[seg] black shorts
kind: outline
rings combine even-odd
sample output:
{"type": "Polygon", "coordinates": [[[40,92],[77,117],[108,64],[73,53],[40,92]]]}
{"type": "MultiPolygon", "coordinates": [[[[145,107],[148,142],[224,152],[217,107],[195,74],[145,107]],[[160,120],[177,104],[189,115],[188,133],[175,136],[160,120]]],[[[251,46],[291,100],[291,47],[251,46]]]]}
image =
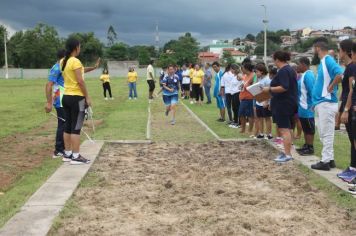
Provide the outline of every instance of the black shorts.
{"type": "Polygon", "coordinates": [[[149,92],[153,92],[155,88],[155,81],[153,80],[147,80],[147,81],[149,88],[149,92]]]}
{"type": "Polygon", "coordinates": [[[315,133],[315,122],[314,118],[299,118],[299,120],[300,120],[303,132],[308,135],[314,135],[315,133]]]}
{"type": "Polygon", "coordinates": [[[190,91],[190,84],[182,84],[182,90],[185,91],[190,91]]]}
{"type": "Polygon", "coordinates": [[[85,97],[81,96],[64,95],[62,101],[63,107],[65,114],[65,121],[66,119],[65,125],[64,132],[68,134],[77,134],[79,135],[83,125],[84,121],[86,104],[85,101],[85,97]]]}
{"type": "Polygon", "coordinates": [[[265,118],[272,117],[272,114],[270,110],[269,109],[262,106],[256,105],[256,114],[258,118],[265,118]]]}
{"type": "Polygon", "coordinates": [[[295,115],[272,115],[273,119],[273,122],[276,123],[276,124],[278,128],[289,129],[294,129],[295,125],[295,115]]]}

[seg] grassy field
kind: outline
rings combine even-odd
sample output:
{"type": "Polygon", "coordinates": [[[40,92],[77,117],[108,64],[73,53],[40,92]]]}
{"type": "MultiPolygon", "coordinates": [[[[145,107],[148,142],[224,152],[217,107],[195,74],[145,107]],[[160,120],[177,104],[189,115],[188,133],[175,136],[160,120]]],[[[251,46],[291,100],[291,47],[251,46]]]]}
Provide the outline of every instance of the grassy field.
{"type": "MultiPolygon", "coordinates": [[[[86,81],[93,103],[94,119],[101,121],[94,135],[88,127],[86,129],[94,139],[145,139],[146,135],[147,113],[148,102],[147,101],[147,86],[144,80],[138,83],[139,99],[129,101],[127,85],[125,79],[121,78],[112,78],[112,89],[114,100],[105,101],[103,98],[101,82],[99,80],[89,79],[86,81]]],[[[30,132],[43,126],[44,123],[50,123],[53,127],[44,130],[40,129],[35,134],[39,139],[49,134],[52,136],[50,140],[54,140],[55,124],[55,118],[45,113],[44,110],[45,99],[44,90],[46,79],[24,80],[6,80],[0,79],[0,86],[0,124],[2,124],[0,131],[0,138],[4,140],[11,135],[26,140],[30,132]]],[[[51,152],[42,157],[44,161],[34,168],[28,168],[16,173],[14,182],[0,189],[0,227],[13,215],[17,212],[26,201],[38,188],[61,164],[61,160],[54,160],[50,158],[51,152]]],[[[0,168],[11,168],[17,170],[16,166],[9,166],[6,160],[9,158],[4,155],[0,155],[0,159],[1,163],[0,168]]],[[[25,156],[18,158],[20,164],[27,161],[25,156]]],[[[33,147],[33,154],[37,153],[36,148],[42,147],[33,147]]],[[[31,140],[37,138],[31,136],[31,140]]],[[[6,144],[0,143],[0,147],[6,144]]],[[[18,149],[23,148],[18,145],[18,149]]],[[[83,141],[86,137],[83,135],[83,141]]]]}

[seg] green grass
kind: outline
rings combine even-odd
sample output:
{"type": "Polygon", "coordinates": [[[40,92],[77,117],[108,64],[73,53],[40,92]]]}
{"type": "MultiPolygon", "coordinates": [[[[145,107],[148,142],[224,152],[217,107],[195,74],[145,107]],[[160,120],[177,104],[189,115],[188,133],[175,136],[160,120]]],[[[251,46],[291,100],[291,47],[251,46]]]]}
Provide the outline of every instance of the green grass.
{"type": "MultiPolygon", "coordinates": [[[[138,91],[139,99],[136,101],[127,101],[128,88],[125,79],[121,78],[113,78],[111,83],[114,100],[105,101],[103,98],[101,81],[94,79],[89,79],[86,81],[89,93],[92,98],[94,114],[93,118],[96,120],[103,120],[103,124],[97,128],[94,139],[145,139],[146,135],[147,115],[147,86],[144,80],[138,83],[138,91]]],[[[45,99],[44,88],[46,83],[46,79],[17,80],[0,80],[0,124],[2,125],[0,131],[0,138],[5,138],[9,135],[14,134],[26,135],[27,132],[42,125],[47,121],[54,118],[44,112],[45,99]]],[[[16,213],[27,200],[61,164],[60,160],[45,159],[41,166],[30,170],[17,176],[16,180],[11,186],[7,187],[3,195],[0,195],[0,228],[10,218],[16,213]]],[[[47,135],[53,131],[48,130],[40,130],[38,136],[47,135]]]]}
{"type": "Polygon", "coordinates": [[[45,181],[62,163],[61,160],[45,159],[41,166],[32,170],[27,172],[23,175],[14,183],[7,190],[4,195],[0,195],[0,227],[4,225],[7,221],[10,218],[21,208],[26,201],[45,181]]]}

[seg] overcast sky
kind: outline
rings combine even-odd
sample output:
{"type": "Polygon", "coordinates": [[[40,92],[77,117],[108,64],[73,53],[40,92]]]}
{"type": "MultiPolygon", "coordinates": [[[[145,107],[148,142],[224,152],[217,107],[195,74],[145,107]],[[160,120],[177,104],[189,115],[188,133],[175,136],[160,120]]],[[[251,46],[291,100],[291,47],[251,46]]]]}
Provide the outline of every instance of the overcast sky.
{"type": "Polygon", "coordinates": [[[171,39],[176,38],[186,32],[191,32],[204,46],[214,39],[231,39],[251,33],[256,33],[263,29],[262,19],[264,15],[264,10],[261,4],[265,4],[267,8],[267,14],[269,21],[269,28],[273,30],[280,29],[294,29],[308,27],[325,29],[338,28],[346,26],[356,27],[356,0],[248,0],[148,0],[25,0],[0,0],[0,24],[4,24],[9,29],[10,33],[33,27],[40,21],[56,27],[60,35],[64,37],[73,32],[86,32],[93,31],[104,43],[109,25],[113,25],[118,35],[119,40],[132,45],[139,44],[154,45],[154,39],[155,23],[159,23],[161,45],[171,39]]]}

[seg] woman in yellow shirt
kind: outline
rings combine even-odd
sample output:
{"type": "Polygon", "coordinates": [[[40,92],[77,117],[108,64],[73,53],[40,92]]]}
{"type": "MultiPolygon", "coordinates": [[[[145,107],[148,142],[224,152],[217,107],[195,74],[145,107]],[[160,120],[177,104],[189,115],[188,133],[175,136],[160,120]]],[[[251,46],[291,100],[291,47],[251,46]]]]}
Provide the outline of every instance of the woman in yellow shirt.
{"type": "Polygon", "coordinates": [[[134,99],[136,100],[137,99],[137,95],[136,84],[138,77],[137,72],[133,69],[135,68],[131,67],[129,68],[128,77],[129,95],[129,100],[134,99]]]}
{"type": "Polygon", "coordinates": [[[191,81],[193,94],[197,103],[200,105],[202,105],[203,99],[203,87],[204,73],[201,69],[199,64],[197,64],[195,65],[195,69],[192,73],[192,77],[191,81]]]}
{"type": "Polygon", "coordinates": [[[105,100],[109,100],[108,99],[106,95],[107,90],[109,94],[111,100],[113,100],[112,94],[111,92],[110,79],[109,72],[107,68],[106,67],[103,71],[103,73],[100,77],[100,81],[101,80],[103,84],[103,88],[104,98],[105,100]]]}
{"type": "Polygon", "coordinates": [[[100,65],[100,57],[94,67],[84,68],[80,60],[76,58],[80,52],[80,42],[74,38],[69,38],[66,43],[66,54],[64,59],[60,62],[62,74],[64,79],[64,93],[62,103],[65,114],[64,142],[65,146],[65,151],[63,159],[64,162],[69,162],[74,165],[91,163],[90,161],[79,154],[80,148],[80,133],[83,125],[86,107],[91,106],[91,101],[84,80],[84,73],[94,70],[100,65]]]}

